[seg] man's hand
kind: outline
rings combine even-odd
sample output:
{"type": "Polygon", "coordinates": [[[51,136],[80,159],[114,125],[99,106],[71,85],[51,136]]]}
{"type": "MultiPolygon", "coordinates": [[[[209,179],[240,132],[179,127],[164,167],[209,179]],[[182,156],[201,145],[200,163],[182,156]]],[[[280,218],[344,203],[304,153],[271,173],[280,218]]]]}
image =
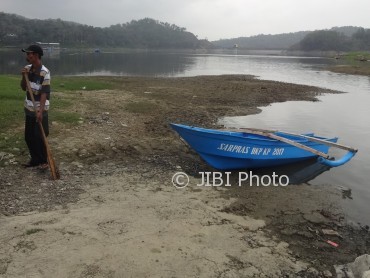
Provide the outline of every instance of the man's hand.
{"type": "Polygon", "coordinates": [[[43,123],[42,122],[43,116],[43,112],[39,109],[38,109],[36,114],[36,118],[37,122],[43,123]]]}
{"type": "Polygon", "coordinates": [[[24,67],[23,67],[21,71],[22,76],[24,76],[25,73],[26,75],[29,71],[28,68],[24,67]]]}
{"type": "Polygon", "coordinates": [[[20,85],[23,91],[26,91],[27,88],[25,87],[27,87],[25,78],[25,74],[28,74],[29,70],[25,67],[24,68],[23,67],[21,71],[22,77],[22,79],[20,85]]]}

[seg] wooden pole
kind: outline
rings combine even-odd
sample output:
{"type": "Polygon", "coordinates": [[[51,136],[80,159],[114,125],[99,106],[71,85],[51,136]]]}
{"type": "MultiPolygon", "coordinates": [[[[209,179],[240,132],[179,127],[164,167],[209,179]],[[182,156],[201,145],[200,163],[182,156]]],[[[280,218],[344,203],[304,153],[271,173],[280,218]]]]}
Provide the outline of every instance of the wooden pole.
{"type": "Polygon", "coordinates": [[[282,133],[288,135],[300,137],[306,139],[310,141],[324,144],[330,146],[357,153],[356,152],[359,150],[354,148],[340,144],[321,139],[305,135],[292,133],[288,132],[281,131],[275,130],[271,130],[252,128],[239,128],[243,130],[254,131],[258,131],[268,133],[275,133],[277,132],[282,133]]]}
{"type": "Polygon", "coordinates": [[[319,156],[320,156],[326,159],[329,159],[330,157],[329,155],[317,150],[294,141],[274,134],[274,133],[269,132],[261,131],[254,129],[242,128],[242,130],[246,130],[246,132],[253,134],[254,134],[267,137],[273,139],[292,145],[298,148],[300,148],[319,156]]]}

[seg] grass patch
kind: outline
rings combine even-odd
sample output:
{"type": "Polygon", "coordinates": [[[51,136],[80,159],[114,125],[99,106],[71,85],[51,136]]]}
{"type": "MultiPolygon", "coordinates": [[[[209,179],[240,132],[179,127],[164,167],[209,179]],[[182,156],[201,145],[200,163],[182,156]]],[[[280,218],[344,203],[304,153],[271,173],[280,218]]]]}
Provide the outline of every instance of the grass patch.
{"type": "Polygon", "coordinates": [[[52,78],[52,89],[59,91],[74,91],[83,90],[90,91],[95,90],[112,89],[116,86],[113,82],[109,82],[109,80],[104,79],[97,77],[60,77],[56,76],[58,77],[52,78]]]}
{"type": "Polygon", "coordinates": [[[362,59],[370,60],[370,53],[366,52],[350,52],[344,55],[344,56],[347,60],[352,61],[358,61],[362,59]]]}
{"type": "MultiPolygon", "coordinates": [[[[1,132],[5,132],[11,128],[17,126],[22,125],[24,118],[23,104],[25,97],[25,93],[20,87],[21,76],[4,75],[0,75],[0,128],[1,132]]],[[[118,86],[118,83],[111,79],[95,77],[58,77],[52,78],[52,83],[51,85],[52,91],[71,91],[84,90],[88,91],[95,90],[112,89],[118,86]]],[[[50,117],[56,120],[66,123],[74,123],[78,121],[79,115],[76,113],[63,112],[63,110],[69,107],[73,103],[69,100],[54,96],[52,92],[51,97],[51,109],[50,117]]]]}
{"type": "Polygon", "coordinates": [[[0,129],[2,133],[9,128],[17,125],[21,124],[24,119],[23,104],[25,94],[20,87],[20,82],[21,78],[20,76],[0,75],[0,129]]]}
{"type": "Polygon", "coordinates": [[[368,52],[350,52],[343,55],[343,59],[344,63],[340,63],[334,66],[328,67],[328,70],[335,72],[342,73],[360,75],[370,76],[370,53],[368,52]]]}

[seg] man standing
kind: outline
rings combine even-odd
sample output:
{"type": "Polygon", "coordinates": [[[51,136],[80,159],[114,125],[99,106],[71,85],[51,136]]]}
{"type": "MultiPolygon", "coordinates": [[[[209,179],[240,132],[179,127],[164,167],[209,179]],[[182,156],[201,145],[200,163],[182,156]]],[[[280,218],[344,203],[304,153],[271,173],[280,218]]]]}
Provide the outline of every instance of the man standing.
{"type": "Polygon", "coordinates": [[[22,74],[21,88],[25,91],[27,90],[27,85],[23,74],[28,74],[30,85],[32,92],[26,91],[26,98],[24,103],[25,119],[25,140],[27,144],[31,158],[29,162],[23,165],[26,167],[34,167],[38,166],[44,169],[48,167],[46,149],[42,137],[41,131],[37,122],[42,122],[46,137],[49,133],[48,120],[48,114],[50,94],[50,72],[42,63],[41,58],[43,55],[43,49],[38,45],[31,45],[27,48],[21,50],[27,54],[26,60],[29,64],[24,67],[21,72],[22,74]],[[30,93],[34,95],[36,110],[36,114],[34,105],[30,96],[30,93]]]}

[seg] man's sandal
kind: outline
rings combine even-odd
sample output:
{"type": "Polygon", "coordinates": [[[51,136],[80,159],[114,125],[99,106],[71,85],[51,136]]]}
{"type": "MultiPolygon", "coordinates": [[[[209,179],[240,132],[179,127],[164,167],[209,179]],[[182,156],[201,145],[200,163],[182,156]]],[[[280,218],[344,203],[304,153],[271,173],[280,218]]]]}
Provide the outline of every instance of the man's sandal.
{"type": "Polygon", "coordinates": [[[48,163],[43,163],[39,165],[39,169],[41,170],[45,170],[48,169],[49,166],[48,163]]]}

